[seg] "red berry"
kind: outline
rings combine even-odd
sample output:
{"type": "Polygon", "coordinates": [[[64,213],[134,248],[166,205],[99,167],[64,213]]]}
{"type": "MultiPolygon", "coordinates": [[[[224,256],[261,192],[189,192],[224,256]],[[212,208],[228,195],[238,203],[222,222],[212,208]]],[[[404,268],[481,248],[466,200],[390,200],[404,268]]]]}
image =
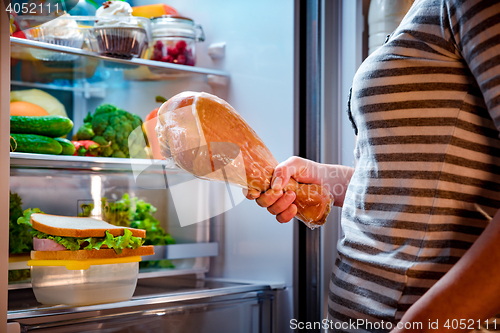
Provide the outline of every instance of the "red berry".
{"type": "Polygon", "coordinates": [[[186,64],[186,62],[187,60],[185,55],[181,54],[179,55],[178,55],[176,60],[174,62],[178,63],[179,64],[186,64]]]}
{"type": "Polygon", "coordinates": [[[152,59],[155,60],[159,60],[161,59],[163,55],[161,50],[155,49],[153,52],[152,59]]]}
{"type": "Polygon", "coordinates": [[[167,54],[173,56],[171,57],[175,57],[179,54],[179,50],[177,48],[173,47],[168,47],[167,50],[167,54]]]}
{"type": "Polygon", "coordinates": [[[163,44],[162,41],[157,41],[155,45],[154,46],[155,49],[161,50],[163,48],[163,44]]]}
{"type": "Polygon", "coordinates": [[[175,58],[169,55],[168,55],[162,58],[163,63],[164,62],[172,63],[176,60],[173,59],[175,58]]]}
{"type": "Polygon", "coordinates": [[[183,40],[179,40],[176,44],[176,46],[175,46],[179,51],[179,53],[183,53],[181,52],[184,51],[187,45],[187,43],[183,40]]]}
{"type": "Polygon", "coordinates": [[[186,62],[186,65],[193,66],[195,65],[195,61],[194,57],[190,57],[192,58],[188,58],[186,62]]]}

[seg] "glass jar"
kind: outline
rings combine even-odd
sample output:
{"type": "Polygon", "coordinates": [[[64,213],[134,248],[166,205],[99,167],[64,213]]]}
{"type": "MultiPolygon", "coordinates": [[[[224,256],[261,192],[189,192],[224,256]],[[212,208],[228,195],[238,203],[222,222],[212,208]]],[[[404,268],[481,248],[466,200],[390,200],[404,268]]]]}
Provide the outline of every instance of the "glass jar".
{"type": "Polygon", "coordinates": [[[149,53],[149,59],[159,61],[178,64],[194,66],[196,61],[195,44],[200,41],[204,41],[205,37],[201,26],[194,23],[194,21],[188,18],[176,16],[168,16],[155,17],[151,19],[152,39],[152,48],[149,53]]]}

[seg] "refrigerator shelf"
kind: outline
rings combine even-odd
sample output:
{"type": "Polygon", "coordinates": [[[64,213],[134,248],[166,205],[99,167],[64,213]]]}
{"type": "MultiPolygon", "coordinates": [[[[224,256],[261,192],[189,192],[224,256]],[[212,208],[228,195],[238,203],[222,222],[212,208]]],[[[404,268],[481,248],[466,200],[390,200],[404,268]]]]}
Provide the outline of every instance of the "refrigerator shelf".
{"type": "Polygon", "coordinates": [[[10,152],[10,164],[12,169],[49,169],[70,170],[74,171],[81,170],[102,172],[103,171],[111,171],[142,172],[147,170],[149,172],[158,172],[171,174],[178,173],[186,174],[185,171],[177,167],[173,166],[166,160],[140,159],[79,156],[38,154],[10,152]]]}
{"type": "MultiPolygon", "coordinates": [[[[146,75],[142,72],[137,78],[137,80],[156,80],[161,79],[161,76],[166,75],[174,77],[177,76],[186,76],[186,74],[191,74],[212,75],[225,77],[229,77],[229,73],[225,71],[200,67],[181,65],[139,58],[134,58],[129,60],[125,59],[114,58],[103,56],[91,51],[30,40],[14,37],[10,37],[10,42],[12,50],[11,53],[13,59],[27,60],[43,62],[32,57],[30,49],[39,49],[61,53],[75,55],[77,59],[82,58],[87,58],[100,60],[102,65],[106,67],[125,70],[133,70],[146,67],[147,69],[152,70],[151,75],[146,75]],[[160,74],[158,75],[154,74],[153,72],[160,74]]],[[[127,78],[132,80],[136,77],[132,75],[127,78]]],[[[55,64],[50,64],[50,66],[55,66],[55,64]]]]}
{"type": "Polygon", "coordinates": [[[49,316],[55,322],[70,320],[73,324],[75,319],[87,320],[99,314],[108,316],[113,315],[120,316],[128,312],[141,313],[147,314],[156,307],[163,309],[170,304],[178,304],[178,302],[191,302],[204,304],[208,301],[220,301],[228,298],[246,298],[255,293],[270,291],[285,288],[276,288],[266,282],[234,282],[215,279],[206,279],[200,280],[188,278],[167,277],[156,278],[139,280],[133,297],[129,301],[74,307],[60,305],[56,306],[44,306],[37,303],[33,293],[29,289],[13,291],[11,298],[17,300],[10,303],[7,315],[9,321],[18,321],[26,325],[37,325],[50,322],[49,316]]]}

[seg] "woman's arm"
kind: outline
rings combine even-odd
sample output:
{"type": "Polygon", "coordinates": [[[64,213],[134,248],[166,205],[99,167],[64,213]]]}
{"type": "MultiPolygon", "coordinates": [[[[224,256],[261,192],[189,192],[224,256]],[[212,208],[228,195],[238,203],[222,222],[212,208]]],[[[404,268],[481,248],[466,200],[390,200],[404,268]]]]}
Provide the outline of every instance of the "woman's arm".
{"type": "Polygon", "coordinates": [[[289,222],[297,213],[297,208],[293,203],[295,199],[295,193],[291,191],[283,192],[283,188],[285,188],[291,177],[300,183],[309,184],[318,184],[323,186],[333,194],[335,206],[342,207],[349,182],[354,172],[354,168],[340,165],[333,165],[323,164],[297,157],[292,157],[276,166],[271,183],[273,187],[263,194],[256,191],[249,191],[247,195],[248,199],[256,199],[257,204],[262,207],[266,207],[271,214],[276,215],[276,219],[281,223],[289,222]]]}
{"type": "Polygon", "coordinates": [[[470,332],[469,324],[475,321],[475,328],[478,328],[478,320],[482,322],[500,312],[500,210],[494,217],[491,222],[461,259],[431,288],[415,303],[409,309],[400,322],[423,322],[423,330],[415,330],[395,329],[390,333],[415,332],[430,332],[434,333],[447,332],[470,332]],[[463,322],[467,323],[467,327],[463,329],[449,329],[443,326],[448,319],[450,324],[454,318],[459,325],[463,322]],[[438,321],[438,329],[432,329],[428,328],[429,319],[432,323],[438,321]]]}

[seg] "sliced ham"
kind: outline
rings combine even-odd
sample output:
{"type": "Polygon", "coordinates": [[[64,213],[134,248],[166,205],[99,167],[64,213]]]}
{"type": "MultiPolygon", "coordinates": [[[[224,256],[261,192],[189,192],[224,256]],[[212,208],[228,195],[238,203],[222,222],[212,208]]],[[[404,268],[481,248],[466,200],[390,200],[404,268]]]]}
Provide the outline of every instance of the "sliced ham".
{"type": "Polygon", "coordinates": [[[35,251],[59,251],[68,250],[63,245],[59,244],[52,240],[48,239],[39,239],[35,236],[33,239],[33,247],[35,251]]]}

